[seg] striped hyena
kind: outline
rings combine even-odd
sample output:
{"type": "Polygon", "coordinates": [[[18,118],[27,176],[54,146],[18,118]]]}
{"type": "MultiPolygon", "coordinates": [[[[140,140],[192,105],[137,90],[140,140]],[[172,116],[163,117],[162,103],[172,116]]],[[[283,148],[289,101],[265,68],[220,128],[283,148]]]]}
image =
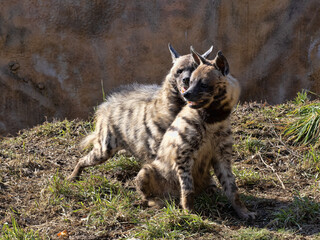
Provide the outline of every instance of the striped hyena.
{"type": "Polygon", "coordinates": [[[145,164],[140,171],[136,179],[137,189],[141,192],[143,197],[150,205],[161,204],[161,198],[166,198],[170,196],[180,196],[181,204],[184,209],[192,210],[194,205],[194,194],[211,186],[213,180],[210,171],[212,167],[226,195],[231,202],[233,207],[240,217],[246,219],[255,217],[255,213],[249,212],[240,199],[234,176],[231,167],[231,163],[233,139],[230,124],[230,114],[239,97],[240,89],[238,81],[229,74],[229,67],[226,58],[219,52],[214,60],[207,60],[191,49],[193,58],[199,65],[192,74],[190,80],[190,86],[183,96],[188,103],[179,113],[164,135],[155,161],[145,164]]]}
{"type": "MultiPolygon", "coordinates": [[[[176,50],[169,44],[169,49],[172,57],[173,65],[161,86],[155,85],[148,85],[134,84],[121,87],[109,95],[104,103],[99,106],[95,115],[96,121],[95,131],[86,137],[82,143],[83,148],[93,143],[93,149],[85,156],[79,160],[72,173],[68,178],[70,180],[78,176],[85,167],[101,164],[111,157],[120,150],[124,149],[142,161],[152,161],[155,157],[163,135],[185,103],[180,93],[188,89],[190,76],[196,65],[191,54],[180,56],[176,50]]],[[[201,56],[206,57],[212,52],[212,47],[201,56]]]]}

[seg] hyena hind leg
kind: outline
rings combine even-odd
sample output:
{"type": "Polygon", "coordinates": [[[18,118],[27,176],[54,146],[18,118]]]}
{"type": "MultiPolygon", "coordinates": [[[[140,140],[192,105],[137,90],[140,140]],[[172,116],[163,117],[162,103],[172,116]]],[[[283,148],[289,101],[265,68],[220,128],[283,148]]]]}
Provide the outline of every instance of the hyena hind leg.
{"type": "Polygon", "coordinates": [[[173,192],[168,180],[163,176],[160,170],[159,170],[156,165],[150,164],[145,164],[139,172],[135,180],[137,190],[142,196],[142,200],[146,202],[150,207],[160,207],[160,208],[165,206],[165,200],[170,198],[170,192],[173,192]]]}
{"type": "Polygon", "coordinates": [[[231,162],[225,159],[219,159],[217,160],[213,160],[213,165],[215,173],[227,197],[231,202],[232,205],[234,209],[237,213],[239,217],[246,220],[251,219],[255,219],[256,215],[256,213],[254,212],[250,212],[246,207],[242,201],[240,199],[237,186],[235,180],[235,178],[232,172],[231,166],[231,162]]]}
{"type": "Polygon", "coordinates": [[[87,167],[98,165],[103,163],[113,156],[119,149],[114,146],[113,147],[110,141],[103,145],[99,144],[95,145],[93,149],[85,156],[80,159],[76,165],[72,173],[72,174],[67,177],[67,180],[71,181],[77,179],[80,175],[83,169],[87,167]]]}

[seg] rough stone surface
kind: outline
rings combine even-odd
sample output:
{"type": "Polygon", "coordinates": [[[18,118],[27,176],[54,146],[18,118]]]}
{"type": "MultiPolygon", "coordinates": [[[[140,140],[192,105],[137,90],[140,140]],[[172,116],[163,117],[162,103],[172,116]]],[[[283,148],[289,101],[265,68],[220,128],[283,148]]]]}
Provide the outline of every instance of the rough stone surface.
{"type": "Polygon", "coordinates": [[[279,0],[233,0],[215,1],[201,0],[197,1],[185,0],[176,1],[168,0],[143,1],[89,0],[85,1],[71,0],[13,0],[0,2],[0,134],[14,133],[19,130],[54,118],[87,118],[93,110],[103,99],[103,89],[106,94],[113,88],[121,84],[136,82],[145,83],[161,83],[171,65],[171,58],[166,46],[169,41],[182,54],[188,53],[191,44],[200,52],[205,51],[213,44],[215,51],[221,49],[229,61],[232,74],[240,80],[242,87],[242,100],[266,100],[272,104],[279,103],[291,98],[303,88],[319,93],[320,89],[320,5],[318,0],[279,0]]]}

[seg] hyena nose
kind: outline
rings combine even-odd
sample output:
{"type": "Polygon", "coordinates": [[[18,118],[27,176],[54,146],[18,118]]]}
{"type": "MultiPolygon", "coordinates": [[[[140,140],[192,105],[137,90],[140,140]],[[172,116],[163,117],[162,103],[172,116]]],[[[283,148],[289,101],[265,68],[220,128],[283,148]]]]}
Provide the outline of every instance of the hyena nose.
{"type": "Polygon", "coordinates": [[[184,78],[183,78],[182,82],[184,83],[182,84],[189,85],[190,78],[188,77],[184,78]]]}
{"type": "Polygon", "coordinates": [[[191,95],[189,91],[187,91],[182,94],[184,98],[188,100],[188,99],[190,96],[191,95]]]}

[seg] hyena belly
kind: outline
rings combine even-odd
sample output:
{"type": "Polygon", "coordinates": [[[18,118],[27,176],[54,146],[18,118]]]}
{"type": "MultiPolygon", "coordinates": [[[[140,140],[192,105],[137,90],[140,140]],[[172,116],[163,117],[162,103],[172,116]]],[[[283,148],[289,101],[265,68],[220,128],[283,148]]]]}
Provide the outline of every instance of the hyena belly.
{"type": "MultiPolygon", "coordinates": [[[[124,149],[143,161],[147,161],[150,159],[154,159],[161,140],[167,128],[175,118],[176,114],[175,112],[162,111],[162,115],[157,118],[157,113],[155,113],[153,104],[148,104],[154,101],[154,96],[149,96],[149,98],[137,98],[137,92],[135,92],[132,97],[127,96],[120,99],[126,101],[108,102],[99,107],[97,114],[97,124],[101,118],[101,128],[107,131],[99,131],[107,136],[99,136],[98,139],[106,139],[110,138],[109,142],[115,143],[110,147],[115,150],[124,149]]],[[[100,143],[106,145],[105,141],[100,143]]]]}

